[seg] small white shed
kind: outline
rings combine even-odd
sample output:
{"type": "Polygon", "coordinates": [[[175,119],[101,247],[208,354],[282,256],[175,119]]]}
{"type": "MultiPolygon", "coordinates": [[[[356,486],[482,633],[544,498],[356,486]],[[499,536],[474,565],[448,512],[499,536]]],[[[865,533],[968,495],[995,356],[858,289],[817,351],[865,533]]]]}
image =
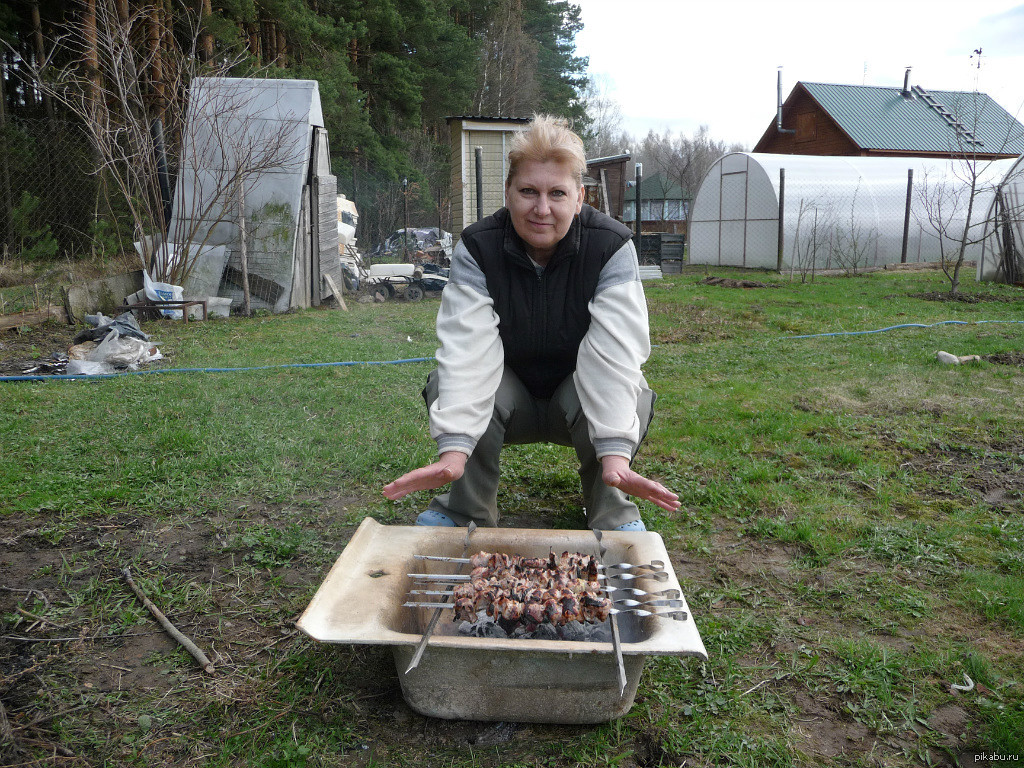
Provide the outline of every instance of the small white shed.
{"type": "Polygon", "coordinates": [[[186,280],[186,291],[231,297],[236,306],[242,299],[242,271],[239,222],[240,203],[244,200],[248,275],[252,306],[277,312],[319,304],[332,293],[327,274],[337,286],[343,285],[337,228],[337,181],[330,171],[328,142],[317,81],[234,78],[198,78],[192,81],[168,239],[180,247],[186,243],[226,246],[226,261],[219,269],[196,270],[213,275],[212,284],[190,287],[186,280]]]}

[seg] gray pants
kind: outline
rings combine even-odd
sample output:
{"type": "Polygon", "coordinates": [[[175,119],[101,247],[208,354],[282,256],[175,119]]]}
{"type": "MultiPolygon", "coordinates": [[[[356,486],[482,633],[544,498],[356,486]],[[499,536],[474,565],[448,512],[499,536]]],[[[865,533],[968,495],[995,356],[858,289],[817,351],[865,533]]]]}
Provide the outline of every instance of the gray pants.
{"type": "MultiPolygon", "coordinates": [[[[463,527],[474,519],[478,525],[494,527],[498,524],[497,493],[499,478],[499,457],[503,445],[546,442],[573,447],[577,453],[588,527],[606,530],[640,519],[637,507],[620,489],[607,486],[602,479],[602,468],[589,435],[589,424],[583,412],[572,376],[567,377],[558,387],[550,400],[535,399],[512,370],[506,367],[497,391],[493,413],[487,429],[467,462],[463,476],[452,483],[450,492],[436,496],[427,507],[446,515],[463,527]]],[[[641,427],[641,442],[646,435],[652,416],[656,396],[642,379],[637,411],[641,427]]],[[[429,374],[423,396],[429,408],[438,397],[437,370],[429,374]]]]}

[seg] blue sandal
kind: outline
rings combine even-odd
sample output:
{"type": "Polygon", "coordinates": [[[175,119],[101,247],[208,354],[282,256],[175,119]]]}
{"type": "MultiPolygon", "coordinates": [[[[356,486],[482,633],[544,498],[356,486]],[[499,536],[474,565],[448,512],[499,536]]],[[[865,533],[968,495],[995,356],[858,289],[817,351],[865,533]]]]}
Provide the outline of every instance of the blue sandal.
{"type": "Polygon", "coordinates": [[[415,524],[422,526],[456,527],[456,523],[451,518],[444,514],[435,510],[427,509],[416,518],[415,524]]]}
{"type": "Polygon", "coordinates": [[[638,520],[632,521],[616,527],[612,530],[618,531],[635,532],[642,532],[647,530],[642,520],[638,520]]]}

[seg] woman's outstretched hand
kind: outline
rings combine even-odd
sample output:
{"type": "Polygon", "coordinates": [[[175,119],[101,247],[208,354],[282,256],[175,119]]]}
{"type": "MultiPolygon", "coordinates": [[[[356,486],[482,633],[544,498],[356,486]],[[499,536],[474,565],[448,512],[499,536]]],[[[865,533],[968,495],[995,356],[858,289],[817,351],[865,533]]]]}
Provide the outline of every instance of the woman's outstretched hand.
{"type": "Polygon", "coordinates": [[[678,496],[659,483],[641,475],[630,468],[628,459],[621,456],[603,456],[602,460],[602,478],[605,484],[619,489],[629,495],[646,500],[670,512],[678,510],[680,506],[678,496]]]}
{"type": "Polygon", "coordinates": [[[411,471],[400,477],[387,485],[383,489],[384,496],[391,500],[397,500],[411,493],[422,490],[435,489],[460,478],[463,474],[468,456],[462,452],[450,451],[441,455],[438,461],[411,471]]]}

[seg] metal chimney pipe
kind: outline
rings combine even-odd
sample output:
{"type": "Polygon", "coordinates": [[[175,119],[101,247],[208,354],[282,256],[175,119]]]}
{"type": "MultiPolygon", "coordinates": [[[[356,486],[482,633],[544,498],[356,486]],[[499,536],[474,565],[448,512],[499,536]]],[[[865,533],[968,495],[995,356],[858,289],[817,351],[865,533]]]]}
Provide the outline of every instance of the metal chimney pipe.
{"type": "Polygon", "coordinates": [[[905,98],[911,98],[913,95],[910,89],[909,81],[910,77],[911,67],[907,67],[905,72],[905,76],[903,88],[900,94],[905,98]]]}
{"type": "Polygon", "coordinates": [[[643,167],[642,163],[635,163],[635,248],[639,260],[642,254],[642,217],[641,213],[642,201],[642,187],[643,167]]]}
{"type": "Polygon", "coordinates": [[[782,108],[783,104],[782,93],[781,67],[778,68],[777,87],[777,114],[776,125],[778,133],[787,134],[794,134],[796,133],[795,129],[784,129],[782,126],[782,108]]]}

